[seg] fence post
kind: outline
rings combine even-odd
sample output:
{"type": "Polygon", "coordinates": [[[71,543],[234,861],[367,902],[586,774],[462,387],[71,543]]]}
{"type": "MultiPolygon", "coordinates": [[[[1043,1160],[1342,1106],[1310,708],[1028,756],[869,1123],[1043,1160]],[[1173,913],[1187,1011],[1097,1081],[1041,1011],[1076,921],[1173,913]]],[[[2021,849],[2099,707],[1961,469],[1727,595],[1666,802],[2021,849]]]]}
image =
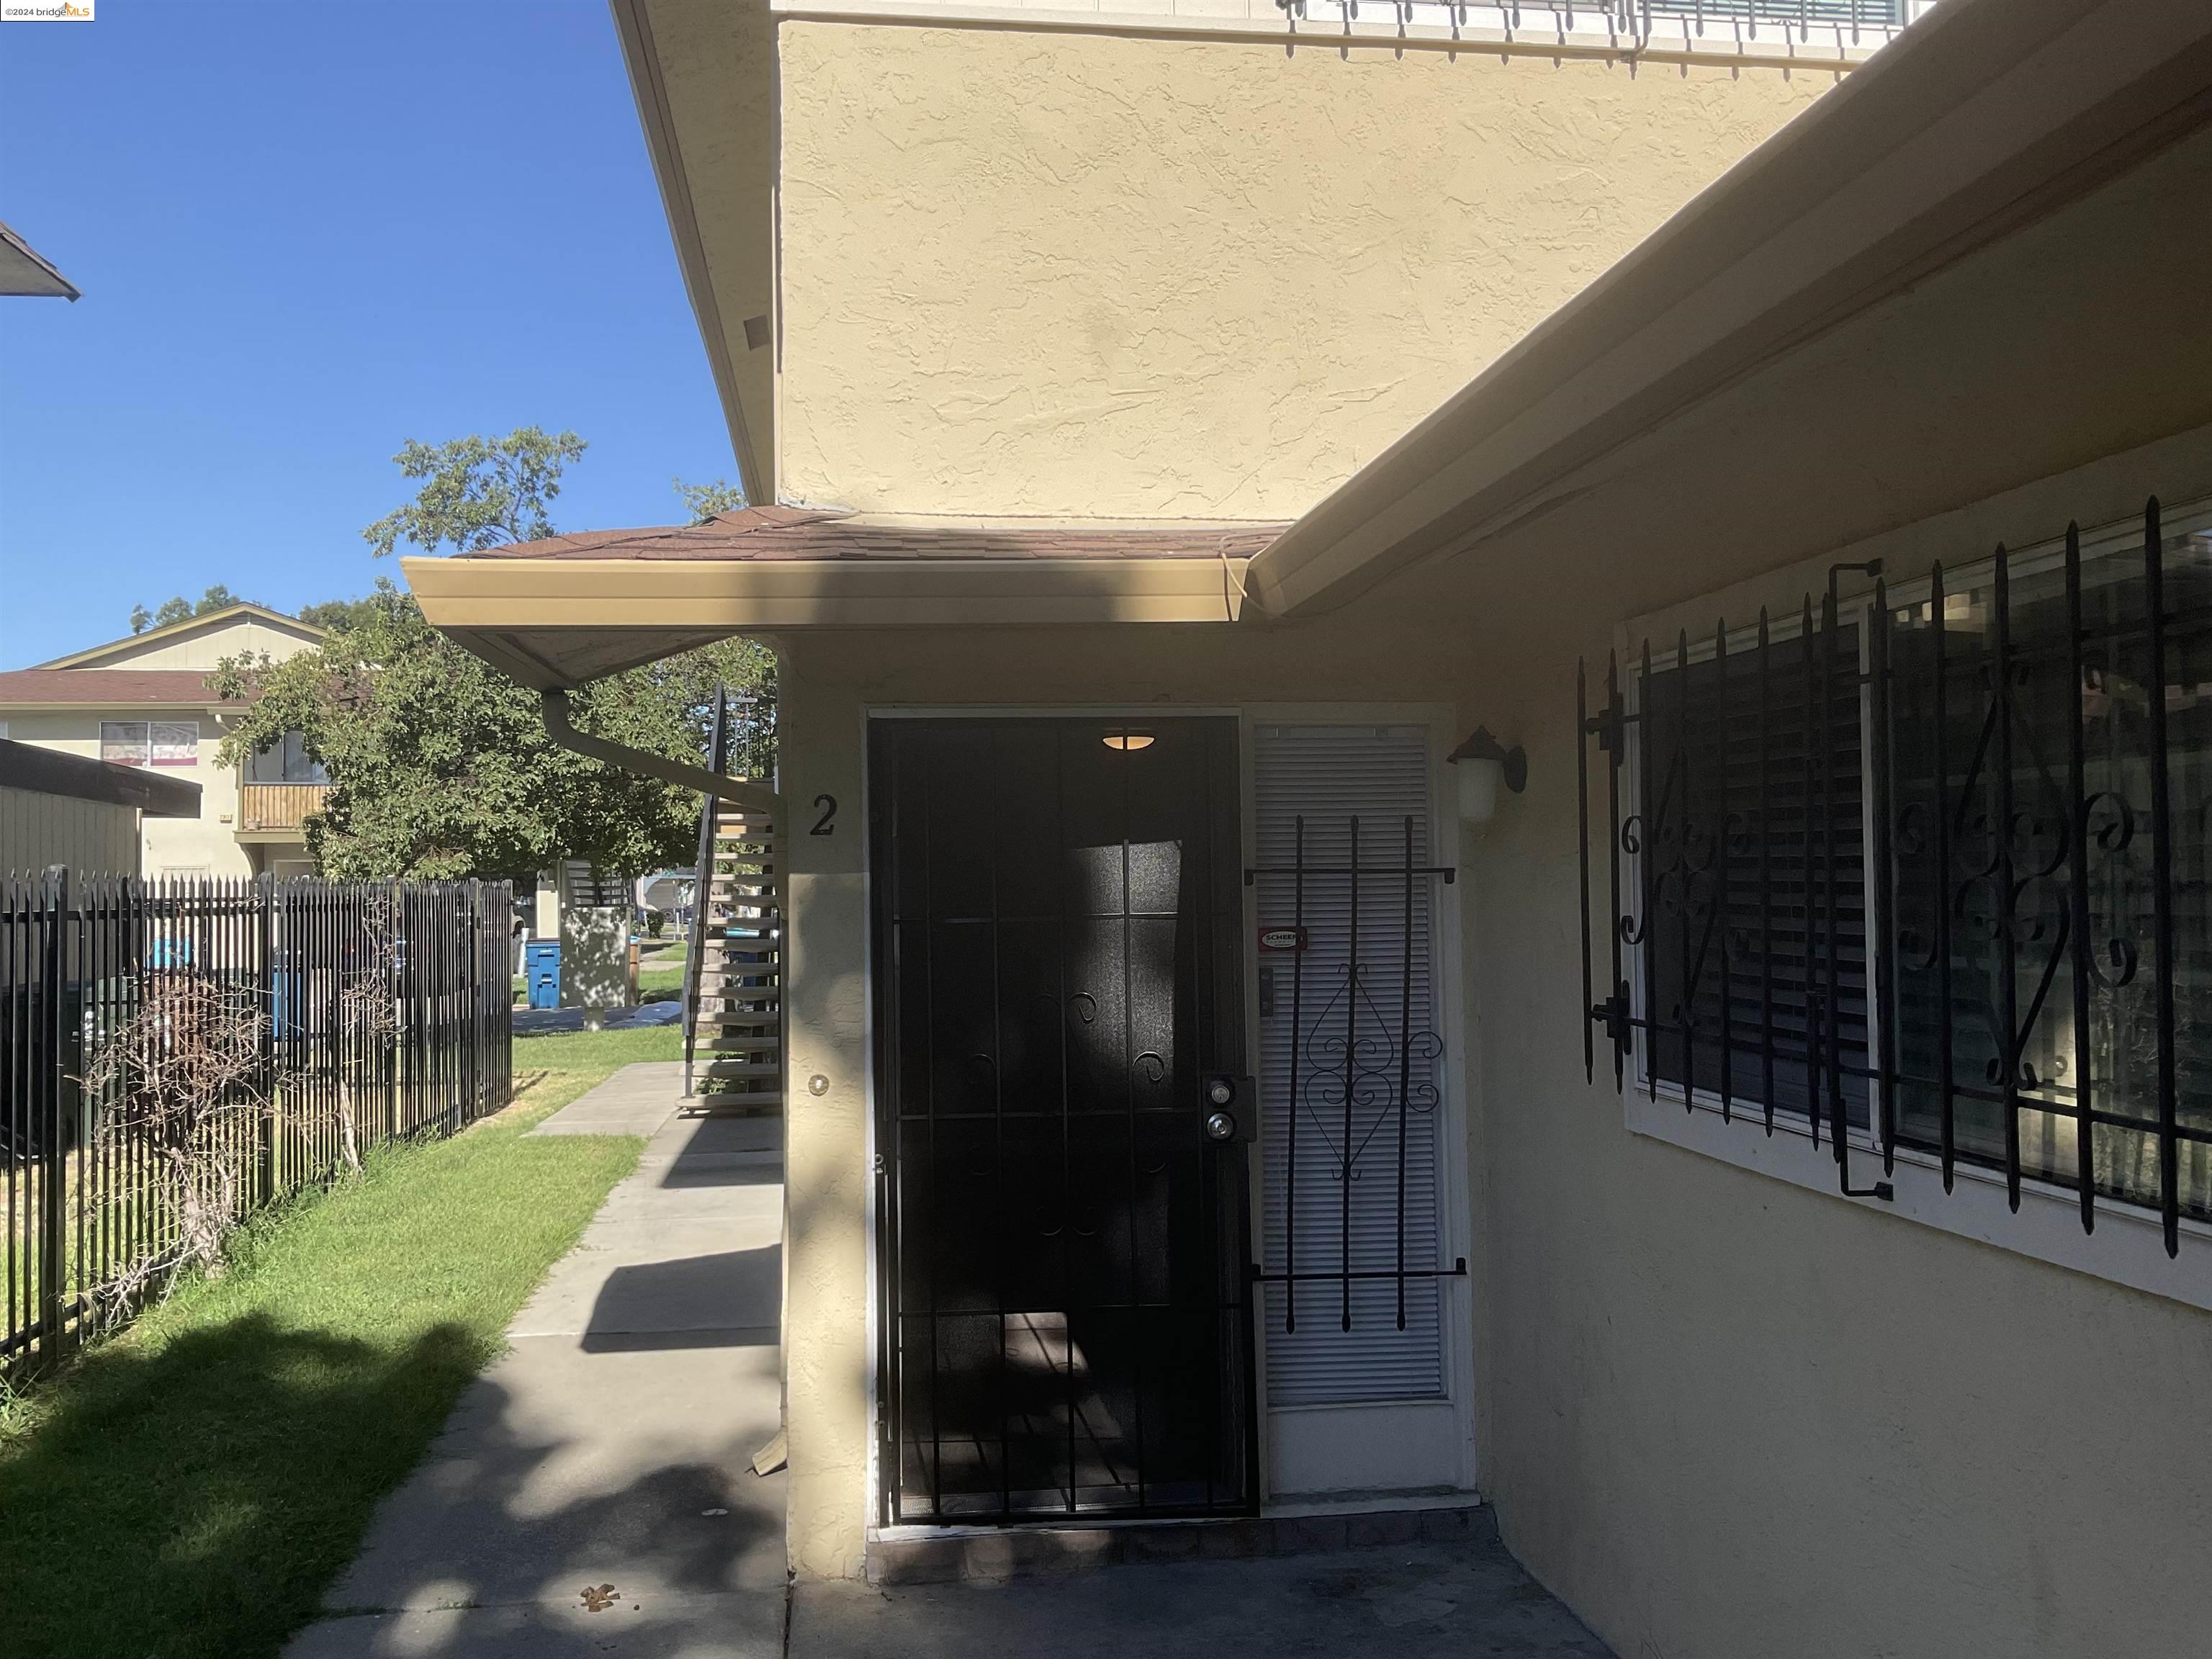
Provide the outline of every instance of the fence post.
{"type": "Polygon", "coordinates": [[[42,975],[46,1014],[44,1036],[52,1080],[41,1155],[40,1303],[43,1354],[49,1358],[65,1352],[64,1308],[68,1267],[67,1242],[68,1156],[64,1128],[73,1121],[65,991],[67,983],[64,947],[70,876],[66,866],[52,866],[46,872],[46,910],[47,924],[42,975]]]}
{"type": "Polygon", "coordinates": [[[258,1164],[261,1202],[273,1200],[277,1189],[276,1149],[276,1119],[280,1106],[276,1061],[276,1029],[278,1014],[277,976],[274,959],[274,877],[265,871],[257,876],[252,890],[259,998],[262,1017],[259,1035],[261,1085],[264,1109],[258,1115],[258,1164]]]}

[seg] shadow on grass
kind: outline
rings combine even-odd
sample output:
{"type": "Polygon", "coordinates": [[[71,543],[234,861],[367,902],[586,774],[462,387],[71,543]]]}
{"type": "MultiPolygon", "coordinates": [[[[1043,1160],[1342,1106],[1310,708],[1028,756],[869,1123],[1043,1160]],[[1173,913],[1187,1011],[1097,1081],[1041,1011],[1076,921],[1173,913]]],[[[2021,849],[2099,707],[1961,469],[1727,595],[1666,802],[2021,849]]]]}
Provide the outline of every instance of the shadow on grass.
{"type": "Polygon", "coordinates": [[[765,1492],[739,1483],[742,1455],[733,1449],[726,1466],[677,1462],[550,1506],[520,1501],[564,1447],[515,1432],[507,1391],[478,1372],[491,1356],[486,1344],[456,1326],[436,1326],[414,1342],[391,1346],[289,1329],[258,1313],[182,1335],[152,1352],[124,1342],[92,1353],[41,1401],[34,1429],[0,1458],[0,1652],[15,1659],[248,1659],[280,1654],[296,1632],[313,1652],[463,1655],[490,1632],[438,1613],[401,1633],[382,1611],[500,1604],[492,1621],[532,1656],[597,1653],[612,1630],[562,1628],[520,1604],[543,1584],[593,1582],[616,1560],[653,1559],[667,1588],[693,1594],[781,1586],[781,1534],[765,1492]],[[401,1513],[397,1553],[374,1565],[368,1597],[340,1586],[381,1501],[404,1481],[450,1419],[469,1455],[401,1513]],[[334,1585],[347,1608],[350,1617],[317,1619],[334,1585]]]}
{"type": "Polygon", "coordinates": [[[351,1558],[378,1500],[407,1474],[489,1352],[483,1342],[457,1326],[436,1326],[403,1347],[285,1328],[258,1312],[179,1335],[155,1348],[123,1341],[92,1352],[73,1374],[54,1379],[34,1403],[35,1426],[0,1457],[0,1644],[11,1656],[241,1656],[276,1653],[286,1635],[313,1616],[323,1587],[351,1558]]]}

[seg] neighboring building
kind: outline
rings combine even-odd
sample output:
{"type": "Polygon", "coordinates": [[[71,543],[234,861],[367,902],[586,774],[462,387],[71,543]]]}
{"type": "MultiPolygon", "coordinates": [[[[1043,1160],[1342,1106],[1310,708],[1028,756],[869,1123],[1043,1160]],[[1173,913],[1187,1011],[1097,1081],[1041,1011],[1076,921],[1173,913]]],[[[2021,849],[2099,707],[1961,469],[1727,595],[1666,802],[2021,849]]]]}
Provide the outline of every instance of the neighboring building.
{"type": "Polygon", "coordinates": [[[2212,1626],[2212,1441],[2202,1426],[2212,1339],[2212,920],[2204,897],[2212,708],[2212,13],[2194,0],[1949,0],[1869,58],[1844,23],[1751,33],[1770,0],[1651,8],[1648,40],[1585,8],[1111,7],[616,0],[635,88],[738,459],[758,505],[698,528],[599,532],[404,568],[431,620],[530,684],[553,690],[726,633],[779,648],[789,1566],[802,1579],[880,1569],[948,1528],[1403,1506],[1479,1490],[1519,1558],[1626,1658],[2190,1653],[2212,1626]]]}
{"type": "Polygon", "coordinates": [[[223,659],[252,654],[283,659],[318,642],[321,630],[258,605],[240,605],[68,655],[33,668],[0,673],[0,737],[197,782],[200,809],[192,816],[149,819],[143,826],[143,867],[148,876],[292,876],[313,873],[301,826],[327,794],[327,778],[302,751],[297,734],[242,769],[225,768],[216,758],[228,724],[239,710],[218,700],[207,678],[223,659]]]}
{"type": "Polygon", "coordinates": [[[139,875],[143,820],[198,817],[201,789],[198,784],[21,743],[0,738],[0,876],[33,877],[57,865],[86,874],[139,875]]]}

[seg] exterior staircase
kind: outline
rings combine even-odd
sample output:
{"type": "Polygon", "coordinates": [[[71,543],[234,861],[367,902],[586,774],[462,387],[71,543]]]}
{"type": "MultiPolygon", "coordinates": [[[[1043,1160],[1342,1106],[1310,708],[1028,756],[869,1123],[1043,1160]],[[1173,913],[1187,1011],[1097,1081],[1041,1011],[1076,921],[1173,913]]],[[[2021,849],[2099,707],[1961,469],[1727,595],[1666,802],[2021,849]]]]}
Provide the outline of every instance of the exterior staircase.
{"type": "MultiPolygon", "coordinates": [[[[781,1111],[784,1101],[782,876],[778,827],[763,814],[718,799],[703,804],[692,935],[688,954],[684,1093],[695,1107],[762,1113],[781,1111]]],[[[719,696],[713,750],[718,774],[726,750],[727,708],[719,696]]]]}

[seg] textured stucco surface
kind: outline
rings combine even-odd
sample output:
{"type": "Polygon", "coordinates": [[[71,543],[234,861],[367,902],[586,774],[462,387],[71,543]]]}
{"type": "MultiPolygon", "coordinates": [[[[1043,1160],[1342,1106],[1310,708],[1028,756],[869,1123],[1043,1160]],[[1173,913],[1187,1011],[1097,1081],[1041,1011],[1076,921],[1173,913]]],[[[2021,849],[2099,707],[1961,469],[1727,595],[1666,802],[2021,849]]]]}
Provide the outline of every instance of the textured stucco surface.
{"type": "Polygon", "coordinates": [[[1588,1087],[1582,1075],[1576,918],[1575,759],[1570,684],[1577,649],[1603,654],[1611,629],[1592,626],[1583,638],[1487,651],[1486,705],[1528,744],[1530,784],[1468,859],[1468,979],[1488,1033],[1481,1075],[1478,1157],[1486,1168],[1484,1476],[1509,1548],[1623,1655],[1639,1659],[2091,1659],[2203,1651],[2212,1620],[2212,1443],[2200,1425],[2212,1371],[2212,1316],[1628,1134],[1609,1076],[1588,1087]]]}
{"type": "Polygon", "coordinates": [[[1417,421],[1834,81],[1832,75],[1509,57],[1315,47],[786,21],[781,28],[782,338],[780,482],[786,496],[914,512],[1294,516],[1417,421]]]}
{"type": "MultiPolygon", "coordinates": [[[[1152,702],[1214,707],[1273,700],[1442,701],[1529,747],[1529,788],[1459,848],[1474,1246],[1479,1477],[1515,1553],[1621,1654],[1640,1659],[1933,1659],[2194,1652],[2212,1621],[2212,1444],[2197,1427],[2212,1378],[2212,1316],[1630,1135],[1617,1095],[1581,1076],[1571,685],[1576,655],[1604,653],[1624,610],[1631,556],[1565,585],[1564,543],[1500,578],[1496,611],[1412,613],[1371,599],[1313,623],[1219,628],[853,634],[791,641],[786,791],[857,799],[864,710],[872,704],[1152,702]]],[[[801,1095],[792,1121],[792,1532],[794,1567],[805,1577],[851,1573],[866,1526],[866,1166],[860,844],[839,839],[798,846],[793,948],[805,980],[793,1006],[794,1074],[824,1069],[834,1086],[819,1103],[801,1095]]],[[[1884,555],[1903,577],[2067,505],[2088,513],[2136,497],[2147,466],[2182,494],[2212,487],[2203,450],[2166,446],[1854,550],[1884,555]]],[[[1674,580],[1729,580],[1741,550],[1711,550],[1674,580]]]]}

